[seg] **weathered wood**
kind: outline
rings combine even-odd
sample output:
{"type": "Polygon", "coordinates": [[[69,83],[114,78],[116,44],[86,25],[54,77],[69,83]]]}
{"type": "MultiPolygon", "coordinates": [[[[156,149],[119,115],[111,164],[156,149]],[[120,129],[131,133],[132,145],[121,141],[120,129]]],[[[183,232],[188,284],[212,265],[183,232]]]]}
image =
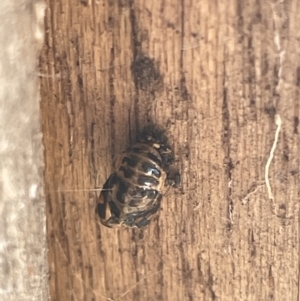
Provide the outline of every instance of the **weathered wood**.
{"type": "Polygon", "coordinates": [[[299,1],[183,1],[77,1],[49,0],[46,21],[47,38],[41,61],[41,72],[47,76],[42,78],[42,108],[46,163],[46,180],[51,296],[55,300],[299,300],[299,130],[300,42],[299,1]],[[168,192],[159,215],[146,230],[108,229],[101,227],[95,213],[96,193],[87,191],[101,186],[112,170],[113,159],[133,141],[137,131],[151,119],[167,128],[174,145],[178,165],[182,173],[182,190],[168,192]],[[281,117],[282,123],[279,129],[279,139],[269,169],[269,178],[274,200],[269,199],[265,182],[265,167],[274,141],[276,126],[274,120],[275,112],[281,117]]]}

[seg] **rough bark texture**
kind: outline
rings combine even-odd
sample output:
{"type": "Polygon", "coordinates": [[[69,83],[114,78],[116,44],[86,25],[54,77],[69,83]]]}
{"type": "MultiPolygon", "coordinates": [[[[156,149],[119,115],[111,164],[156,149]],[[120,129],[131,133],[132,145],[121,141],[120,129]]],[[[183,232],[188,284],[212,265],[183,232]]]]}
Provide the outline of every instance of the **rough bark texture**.
{"type": "Polygon", "coordinates": [[[194,1],[90,0],[49,0],[46,18],[46,42],[41,61],[42,108],[46,166],[46,181],[51,300],[189,300],[299,300],[299,176],[300,130],[299,126],[300,50],[300,4],[298,0],[282,1],[194,1]],[[119,229],[113,230],[100,226],[95,211],[96,193],[88,190],[101,187],[113,168],[113,159],[134,140],[137,131],[151,120],[166,127],[175,148],[177,163],[182,173],[182,189],[167,192],[159,216],[144,230],[119,229]],[[275,152],[269,170],[269,178],[274,200],[269,199],[265,179],[265,169],[275,137],[276,130],[280,130],[275,152]],[[277,112],[283,124],[278,129],[274,121],[277,112]]]}

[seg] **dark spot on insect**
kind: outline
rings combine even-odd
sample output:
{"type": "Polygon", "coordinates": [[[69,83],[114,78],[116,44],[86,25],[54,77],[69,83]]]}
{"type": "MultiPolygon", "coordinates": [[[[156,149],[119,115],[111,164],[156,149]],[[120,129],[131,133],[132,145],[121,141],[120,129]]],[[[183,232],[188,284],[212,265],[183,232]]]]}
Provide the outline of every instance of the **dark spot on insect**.
{"type": "Polygon", "coordinates": [[[137,207],[139,205],[140,201],[139,199],[132,199],[131,201],[130,199],[129,206],[132,207],[137,207]]]}
{"type": "Polygon", "coordinates": [[[146,90],[152,89],[154,84],[155,85],[159,84],[162,80],[162,78],[159,72],[156,68],[155,65],[154,60],[149,58],[149,57],[142,55],[138,56],[133,62],[131,66],[131,70],[133,75],[135,85],[137,89],[146,90]]]}
{"type": "Polygon", "coordinates": [[[148,225],[150,221],[150,220],[145,218],[143,219],[139,222],[136,223],[136,225],[138,228],[142,228],[148,225]]]}
{"type": "Polygon", "coordinates": [[[124,204],[125,200],[125,194],[126,194],[128,190],[128,186],[120,179],[118,177],[118,188],[116,196],[117,199],[120,203],[124,204]]]}
{"type": "Polygon", "coordinates": [[[147,176],[139,175],[137,181],[139,185],[145,185],[149,186],[154,185],[158,185],[159,181],[152,177],[147,176]]]}
{"type": "Polygon", "coordinates": [[[131,219],[133,220],[145,215],[145,211],[136,211],[138,212],[133,212],[129,214],[127,214],[126,219],[131,219]]]}
{"type": "Polygon", "coordinates": [[[138,160],[136,156],[131,156],[129,157],[124,157],[122,161],[122,164],[126,163],[127,165],[131,167],[135,167],[137,164],[138,160]]]}
{"type": "Polygon", "coordinates": [[[109,203],[111,211],[114,215],[115,216],[118,218],[120,217],[120,211],[116,204],[113,202],[111,202],[109,203]]]}
{"type": "MultiPolygon", "coordinates": [[[[109,192],[113,186],[113,185],[118,183],[118,178],[116,174],[117,173],[113,173],[108,179],[103,186],[103,191],[101,193],[102,197],[100,198],[100,202],[104,205],[105,205],[104,203],[108,200],[109,196],[109,192]]],[[[103,211],[105,215],[105,208],[101,207],[103,211]]],[[[99,210],[101,209],[99,208],[98,208],[99,210]]]]}
{"type": "MultiPolygon", "coordinates": [[[[132,207],[138,207],[143,199],[132,199],[131,201],[130,199],[129,206],[132,207]]],[[[153,201],[149,201],[147,205],[149,206],[153,204],[153,201]]]]}
{"type": "Polygon", "coordinates": [[[118,177],[116,173],[113,173],[106,182],[103,187],[103,189],[109,189],[113,187],[115,185],[119,183],[119,181],[118,177]]]}
{"type": "Polygon", "coordinates": [[[147,157],[151,160],[155,162],[157,165],[161,167],[162,163],[160,159],[161,158],[159,158],[152,153],[147,153],[147,157]]]}
{"type": "Polygon", "coordinates": [[[133,170],[129,168],[124,168],[126,167],[122,166],[119,168],[119,171],[122,171],[124,175],[125,178],[129,178],[133,176],[134,175],[134,171],[133,170]]]}
{"type": "Polygon", "coordinates": [[[130,227],[134,227],[134,226],[138,227],[137,224],[139,219],[140,219],[144,220],[145,219],[144,214],[144,212],[134,212],[136,213],[131,213],[127,215],[125,220],[124,223],[126,225],[130,227]]]}
{"type": "Polygon", "coordinates": [[[139,154],[144,152],[145,150],[145,148],[144,148],[140,146],[141,147],[133,147],[131,150],[135,153],[139,153],[139,154]]]}
{"type": "Polygon", "coordinates": [[[135,226],[134,221],[134,219],[130,218],[127,217],[124,221],[124,224],[130,227],[134,227],[135,226]]]}
{"type": "Polygon", "coordinates": [[[155,200],[157,198],[158,192],[157,190],[152,190],[152,189],[150,190],[144,190],[144,196],[148,198],[148,199],[152,199],[155,200]]]}
{"type": "Polygon", "coordinates": [[[142,165],[142,170],[148,174],[150,173],[152,175],[157,177],[158,178],[162,177],[161,176],[161,172],[154,166],[156,165],[146,162],[145,161],[142,165]]]}
{"type": "Polygon", "coordinates": [[[119,225],[120,222],[118,218],[113,216],[112,216],[108,219],[107,224],[107,226],[111,228],[111,225],[119,225]]]}
{"type": "MultiPolygon", "coordinates": [[[[160,207],[160,203],[161,199],[162,198],[158,197],[157,204],[149,210],[143,211],[144,212],[139,212],[139,214],[134,216],[134,223],[138,228],[140,228],[144,227],[150,222],[149,217],[156,213],[160,207]]],[[[131,215],[132,216],[133,218],[133,215],[131,215]]]]}
{"type": "Polygon", "coordinates": [[[99,216],[103,219],[105,218],[106,206],[106,204],[100,203],[98,203],[97,209],[99,216]]]}
{"type": "Polygon", "coordinates": [[[144,189],[139,187],[135,189],[134,189],[129,192],[129,194],[131,197],[138,198],[143,197],[142,194],[142,193],[144,190],[144,189]]]}

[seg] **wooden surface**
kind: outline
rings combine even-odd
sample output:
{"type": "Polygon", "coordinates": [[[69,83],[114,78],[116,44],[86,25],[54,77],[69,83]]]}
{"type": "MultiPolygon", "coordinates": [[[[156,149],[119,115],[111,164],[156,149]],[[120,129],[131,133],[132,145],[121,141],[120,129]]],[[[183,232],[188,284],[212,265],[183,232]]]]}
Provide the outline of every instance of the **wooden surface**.
{"type": "Polygon", "coordinates": [[[137,300],[289,300],[299,300],[299,168],[300,138],[299,134],[300,40],[300,1],[233,1],[159,1],[49,0],[46,16],[46,41],[41,58],[42,118],[45,145],[47,216],[50,274],[50,287],[52,300],[112,300],[116,301],[137,300]],[[177,164],[182,173],[182,189],[168,191],[159,215],[146,230],[116,229],[103,228],[95,215],[96,193],[89,190],[101,187],[113,169],[113,159],[134,140],[137,131],[151,119],[167,128],[175,149],[177,164]],[[278,141],[269,169],[269,178],[274,200],[269,199],[265,179],[266,167],[277,129],[278,141]],[[279,129],[274,122],[276,112],[283,122],[279,129]]]}

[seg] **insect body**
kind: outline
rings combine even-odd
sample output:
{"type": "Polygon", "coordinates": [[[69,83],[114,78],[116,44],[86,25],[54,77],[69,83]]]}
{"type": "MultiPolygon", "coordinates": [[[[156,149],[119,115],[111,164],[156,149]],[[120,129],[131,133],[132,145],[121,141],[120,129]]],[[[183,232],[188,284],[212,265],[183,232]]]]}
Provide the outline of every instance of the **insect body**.
{"type": "Polygon", "coordinates": [[[129,227],[136,227],[141,228],[145,226],[149,223],[152,216],[159,210],[162,198],[162,191],[165,184],[166,180],[172,181],[168,175],[168,168],[173,161],[173,155],[169,146],[164,132],[156,127],[151,126],[144,128],[136,144],[123,153],[117,165],[117,171],[110,176],[104,185],[98,201],[97,208],[101,223],[108,227],[118,227],[122,225],[129,227]]]}

